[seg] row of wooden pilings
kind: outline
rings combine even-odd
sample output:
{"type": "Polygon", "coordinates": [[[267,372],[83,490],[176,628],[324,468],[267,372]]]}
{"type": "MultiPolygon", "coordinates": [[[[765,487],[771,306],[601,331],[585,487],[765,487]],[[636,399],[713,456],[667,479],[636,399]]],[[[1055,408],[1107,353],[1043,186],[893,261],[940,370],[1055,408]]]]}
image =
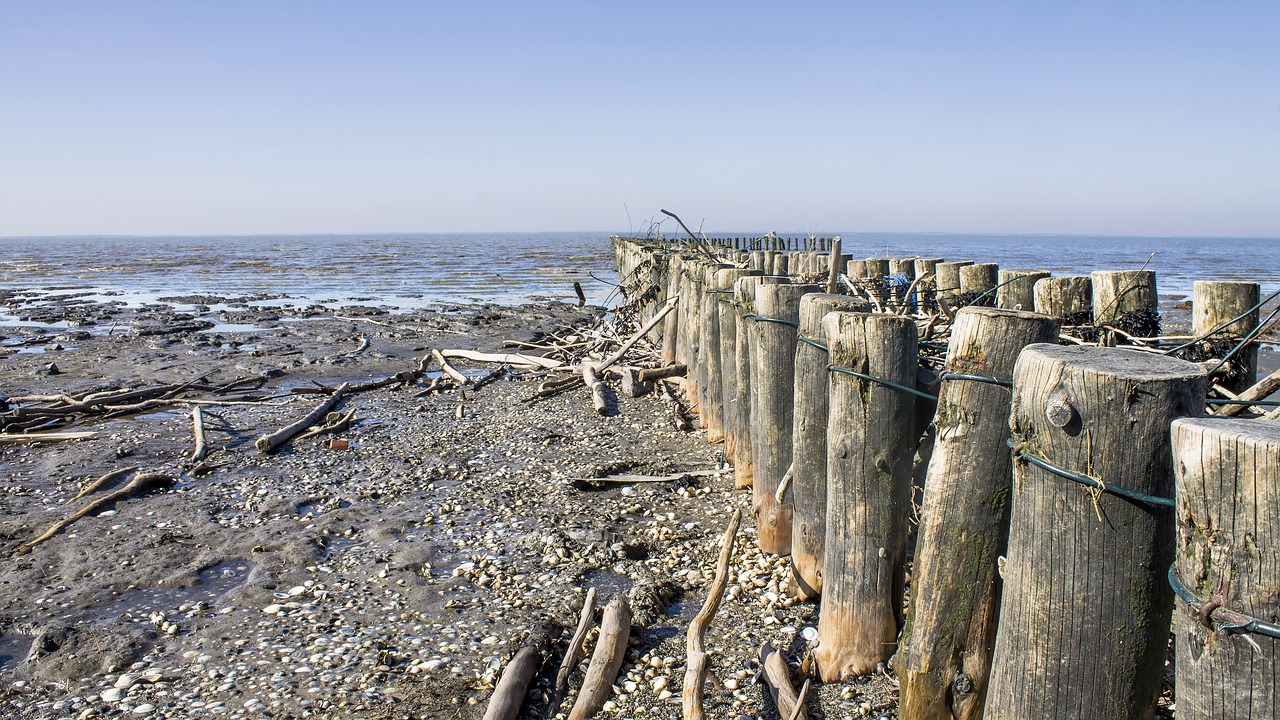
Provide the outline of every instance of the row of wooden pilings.
{"type": "MultiPolygon", "coordinates": [[[[1154,712],[1165,672],[1171,622],[1175,635],[1178,718],[1280,718],[1280,642],[1280,519],[1280,426],[1269,420],[1206,416],[1207,368],[1155,350],[1060,343],[1060,326],[1091,315],[1101,346],[1114,339],[1107,322],[1157,308],[1154,272],[1096,272],[1090,277],[1065,277],[934,259],[836,259],[847,294],[825,293],[832,255],[815,252],[748,252],[618,238],[613,242],[620,272],[647,317],[678,293],[677,307],[655,333],[665,360],[689,366],[685,392],[711,442],[722,442],[738,487],[752,489],[760,549],[792,558],[794,593],[821,600],[815,657],[822,681],[838,681],[875,670],[891,659],[901,684],[900,718],[1148,718],[1154,712]],[[920,354],[945,326],[950,326],[942,368],[922,366],[920,354]],[[996,307],[953,308],[948,293],[972,300],[994,290],[996,307]],[[913,491],[918,494],[918,533],[907,576],[913,491]],[[889,281],[909,267],[911,287],[889,281]],[[942,297],[937,315],[918,311],[942,297]]],[[[1220,343],[1245,336],[1259,323],[1257,283],[1197,282],[1191,331],[1220,343]]],[[[1235,389],[1254,384],[1255,348],[1246,343],[1235,351],[1235,389]]]]}

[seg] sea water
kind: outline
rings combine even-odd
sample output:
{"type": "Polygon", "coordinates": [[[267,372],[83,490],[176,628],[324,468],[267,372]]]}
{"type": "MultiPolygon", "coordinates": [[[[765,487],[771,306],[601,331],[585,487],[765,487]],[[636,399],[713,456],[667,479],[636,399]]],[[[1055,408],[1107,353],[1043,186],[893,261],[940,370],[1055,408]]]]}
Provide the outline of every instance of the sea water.
{"type": "MultiPolygon", "coordinates": [[[[49,293],[92,293],[86,299],[104,297],[132,304],[185,295],[240,296],[271,293],[297,302],[368,303],[409,309],[447,302],[489,302],[512,305],[544,298],[576,302],[573,283],[581,283],[590,303],[609,302],[617,280],[608,232],[147,237],[48,237],[0,238],[0,289],[39,289],[49,293]]],[[[1167,302],[1189,297],[1194,279],[1245,280],[1261,282],[1264,293],[1280,290],[1280,239],[923,234],[842,232],[844,251],[856,257],[928,257],[998,263],[1002,268],[1050,271],[1056,275],[1088,274],[1092,270],[1150,269],[1157,272],[1160,293],[1167,302]]],[[[717,236],[747,238],[760,233],[726,232],[717,236]]]]}

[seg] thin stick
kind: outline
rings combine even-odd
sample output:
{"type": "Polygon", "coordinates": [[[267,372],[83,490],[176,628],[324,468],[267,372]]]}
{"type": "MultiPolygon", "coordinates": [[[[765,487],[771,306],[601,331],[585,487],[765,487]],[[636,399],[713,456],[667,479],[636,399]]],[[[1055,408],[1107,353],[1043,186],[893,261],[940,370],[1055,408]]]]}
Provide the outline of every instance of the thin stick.
{"type": "Polygon", "coordinates": [[[731,519],[722,540],[715,578],[703,606],[691,623],[687,635],[687,661],[682,695],[684,720],[705,720],[703,707],[704,686],[709,668],[709,660],[705,648],[705,634],[722,600],[728,581],[728,570],[736,537],[741,521],[741,510],[737,509],[731,519]]]}
{"type": "Polygon", "coordinates": [[[586,595],[578,624],[557,672],[555,685],[546,709],[546,717],[552,717],[557,713],[567,691],[570,676],[584,655],[583,643],[594,624],[596,588],[589,588],[586,595]]]}
{"type": "Polygon", "coordinates": [[[584,363],[582,367],[582,378],[584,383],[591,392],[593,403],[596,413],[603,416],[607,413],[607,399],[604,392],[604,384],[599,379],[597,375],[597,367],[590,363],[584,363]]]}
{"type": "Polygon", "coordinates": [[[90,439],[97,435],[97,431],[69,431],[65,432],[31,433],[15,435],[0,435],[0,444],[28,444],[42,442],[51,442],[90,439]]]}
{"type": "Polygon", "coordinates": [[[798,693],[797,701],[795,706],[787,720],[797,720],[805,710],[805,699],[810,685],[811,679],[806,677],[798,693]]]}
{"type": "Polygon", "coordinates": [[[679,300],[678,294],[667,300],[666,304],[638,331],[630,338],[614,353],[599,363],[596,371],[603,371],[620,360],[629,349],[649,332],[673,310],[679,300]]]}

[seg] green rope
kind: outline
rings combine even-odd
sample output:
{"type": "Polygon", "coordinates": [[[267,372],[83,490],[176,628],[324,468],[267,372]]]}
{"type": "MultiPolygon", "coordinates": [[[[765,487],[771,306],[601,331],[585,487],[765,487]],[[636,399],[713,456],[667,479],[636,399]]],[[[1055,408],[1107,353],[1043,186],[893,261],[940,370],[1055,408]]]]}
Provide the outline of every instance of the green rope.
{"type": "Polygon", "coordinates": [[[1155,506],[1174,507],[1176,503],[1171,499],[1154,496],[1105,483],[1097,479],[1055,466],[1044,459],[1026,451],[1025,447],[1010,439],[1005,442],[1013,451],[1013,459],[1028,462],[1051,473],[1080,484],[1146,504],[1155,506]]]}
{"type": "Polygon", "coordinates": [[[798,322],[780,318],[775,318],[762,316],[753,316],[756,322],[767,322],[785,325],[799,329],[799,324],[798,322]]]}
{"type": "Polygon", "coordinates": [[[816,348],[824,352],[829,352],[828,346],[805,336],[798,336],[797,339],[800,343],[806,344],[816,348]]]}
{"type": "Polygon", "coordinates": [[[937,401],[937,397],[906,386],[898,383],[859,372],[852,369],[834,365],[829,365],[829,371],[848,375],[876,383],[932,401],[937,401]]]}
{"type": "Polygon", "coordinates": [[[989,376],[983,376],[955,373],[944,373],[941,377],[941,381],[953,380],[965,380],[992,384],[1010,388],[1014,387],[1012,381],[989,376]]]}
{"type": "Polygon", "coordinates": [[[1210,606],[1208,602],[1197,597],[1176,577],[1176,563],[1170,565],[1167,575],[1168,581],[1177,596],[1203,616],[1207,605],[1210,610],[1206,619],[1212,618],[1218,620],[1218,629],[1229,633],[1252,633],[1280,639],[1280,626],[1218,606],[1210,606]]]}

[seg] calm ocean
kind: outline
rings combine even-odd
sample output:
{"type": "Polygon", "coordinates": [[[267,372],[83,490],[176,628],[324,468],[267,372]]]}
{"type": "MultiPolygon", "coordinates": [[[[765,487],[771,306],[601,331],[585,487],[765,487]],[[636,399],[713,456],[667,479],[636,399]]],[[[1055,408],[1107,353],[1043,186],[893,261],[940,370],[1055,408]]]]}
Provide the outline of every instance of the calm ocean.
{"type": "MultiPolygon", "coordinates": [[[[187,237],[56,237],[0,239],[0,288],[78,288],[119,294],[114,299],[140,303],[164,296],[195,294],[232,295],[271,293],[302,301],[373,302],[407,309],[447,301],[516,304],[540,297],[573,300],[572,282],[581,282],[591,302],[605,301],[615,280],[608,233],[491,233],[487,234],[439,234],[187,237]]],[[[861,257],[917,255],[998,263],[1005,268],[1049,270],[1055,274],[1085,274],[1094,269],[1137,269],[1145,264],[1157,272],[1160,292],[1167,302],[1189,294],[1194,279],[1256,280],[1266,293],[1280,289],[1280,239],[1261,239],[843,233],[845,251],[861,257]]],[[[746,237],[752,233],[722,233],[722,237],[746,237]]]]}

